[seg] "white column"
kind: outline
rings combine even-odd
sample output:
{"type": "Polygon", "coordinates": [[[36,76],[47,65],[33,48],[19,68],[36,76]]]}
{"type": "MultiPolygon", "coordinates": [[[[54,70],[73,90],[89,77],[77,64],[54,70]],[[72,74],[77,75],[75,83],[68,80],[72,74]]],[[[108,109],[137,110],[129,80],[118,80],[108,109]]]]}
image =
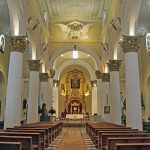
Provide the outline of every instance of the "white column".
{"type": "Polygon", "coordinates": [[[6,102],[5,112],[4,125],[4,129],[20,125],[21,117],[21,110],[22,106],[21,102],[21,97],[22,79],[23,59],[23,53],[26,48],[27,44],[27,41],[25,37],[23,36],[14,37],[12,36],[13,37],[8,37],[8,41],[11,45],[14,51],[10,53],[10,60],[9,64],[8,81],[7,85],[6,102]]]}
{"type": "Polygon", "coordinates": [[[92,115],[99,113],[97,111],[97,81],[95,80],[96,81],[91,81],[92,85],[92,115]]]}
{"type": "Polygon", "coordinates": [[[108,65],[110,72],[110,95],[111,111],[111,121],[114,123],[122,125],[121,124],[121,117],[122,113],[121,108],[121,104],[120,89],[120,84],[119,73],[119,69],[121,64],[121,60],[109,60],[108,65]]]}
{"type": "Polygon", "coordinates": [[[110,103],[109,88],[110,74],[108,73],[102,73],[102,108],[103,106],[102,113],[102,117],[104,120],[105,121],[110,122],[110,106],[111,108],[110,103]]]}
{"type": "Polygon", "coordinates": [[[40,60],[28,60],[28,63],[30,71],[29,89],[28,107],[27,119],[27,123],[34,123],[38,121],[38,105],[39,89],[39,74],[40,64],[40,60]]]}
{"type": "Polygon", "coordinates": [[[102,116],[102,108],[103,110],[102,103],[102,76],[100,71],[99,70],[95,70],[95,74],[97,78],[97,111],[98,115],[102,116]]]}
{"type": "Polygon", "coordinates": [[[139,45],[139,37],[124,36],[124,38],[120,43],[125,53],[125,70],[126,88],[126,120],[127,124],[126,125],[135,129],[143,130],[142,123],[142,114],[141,105],[140,88],[139,71],[138,60],[138,56],[137,52],[139,48],[138,43],[139,45]]]}
{"type": "Polygon", "coordinates": [[[53,106],[54,95],[53,90],[53,78],[55,74],[55,70],[54,69],[50,69],[49,72],[49,77],[50,77],[48,85],[49,88],[47,89],[49,90],[48,95],[48,103],[47,105],[50,109],[52,105],[53,106]]]}
{"type": "Polygon", "coordinates": [[[40,73],[40,104],[39,102],[40,107],[44,102],[46,105],[48,110],[51,108],[47,106],[48,102],[48,91],[49,93],[48,88],[48,73],[40,73]]]}
{"type": "Polygon", "coordinates": [[[56,111],[56,115],[58,118],[59,114],[59,107],[58,96],[58,92],[59,88],[58,87],[54,87],[53,90],[54,96],[54,100],[53,107],[56,111]]]}

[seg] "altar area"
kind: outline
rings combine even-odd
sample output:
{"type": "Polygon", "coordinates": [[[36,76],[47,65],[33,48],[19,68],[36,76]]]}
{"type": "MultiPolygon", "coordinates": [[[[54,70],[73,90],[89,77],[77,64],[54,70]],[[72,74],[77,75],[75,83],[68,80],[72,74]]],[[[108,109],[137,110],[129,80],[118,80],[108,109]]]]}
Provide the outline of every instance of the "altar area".
{"type": "Polygon", "coordinates": [[[84,117],[84,115],[82,114],[66,114],[66,118],[68,119],[77,120],[85,118],[84,117]]]}

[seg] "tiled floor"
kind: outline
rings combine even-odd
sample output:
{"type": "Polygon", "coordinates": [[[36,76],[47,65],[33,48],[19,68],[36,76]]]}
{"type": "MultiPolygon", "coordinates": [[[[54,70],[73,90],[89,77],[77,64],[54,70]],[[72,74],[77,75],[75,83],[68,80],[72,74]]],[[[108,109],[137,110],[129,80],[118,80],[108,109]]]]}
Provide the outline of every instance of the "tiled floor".
{"type": "Polygon", "coordinates": [[[63,128],[63,130],[61,134],[48,146],[50,147],[46,149],[48,150],[96,150],[95,145],[94,147],[93,143],[89,137],[86,133],[85,128],[81,127],[71,127],[67,128],[63,128]]]}

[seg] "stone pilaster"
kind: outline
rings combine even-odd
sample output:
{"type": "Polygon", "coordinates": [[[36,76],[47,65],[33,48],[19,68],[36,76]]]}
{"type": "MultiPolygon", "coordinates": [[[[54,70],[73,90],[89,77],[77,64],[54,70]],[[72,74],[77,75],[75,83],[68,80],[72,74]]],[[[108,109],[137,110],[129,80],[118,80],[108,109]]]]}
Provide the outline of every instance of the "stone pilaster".
{"type": "MultiPolygon", "coordinates": [[[[48,80],[49,76],[48,78],[48,73],[41,73],[39,74],[40,78],[40,97],[39,102],[40,100],[39,104],[42,105],[44,102],[47,106],[48,102],[48,93],[49,91],[48,86],[49,82],[48,84],[49,81],[48,80]]],[[[51,109],[49,107],[46,108],[51,109]]]]}
{"type": "Polygon", "coordinates": [[[110,74],[108,73],[102,73],[102,109],[103,107],[102,112],[102,117],[104,120],[105,121],[110,122],[110,112],[107,111],[106,113],[105,108],[107,107],[111,107],[110,104],[110,99],[109,88],[110,74]]]}
{"type": "Polygon", "coordinates": [[[49,71],[49,78],[50,76],[49,83],[49,101],[48,105],[50,108],[53,104],[54,97],[53,90],[53,79],[56,71],[54,71],[56,70],[51,68],[49,71]]]}
{"type": "Polygon", "coordinates": [[[110,72],[110,100],[111,108],[110,106],[111,114],[111,120],[112,122],[117,124],[121,124],[121,105],[120,90],[120,84],[119,71],[121,64],[122,61],[120,60],[109,60],[108,65],[110,72]]]}
{"type": "Polygon", "coordinates": [[[22,109],[21,92],[22,75],[23,63],[23,53],[25,50],[28,44],[28,42],[25,36],[9,36],[8,38],[7,36],[7,41],[10,45],[12,47],[12,51],[10,54],[9,68],[8,77],[7,89],[6,98],[5,116],[4,123],[4,127],[5,129],[11,127],[17,126],[20,125],[21,117],[21,107],[22,109]]]}
{"type": "Polygon", "coordinates": [[[127,36],[123,36],[123,40],[120,42],[121,48],[122,46],[124,53],[125,51],[125,71],[126,89],[126,118],[127,126],[129,126],[135,129],[143,130],[142,129],[142,112],[141,107],[140,88],[139,72],[138,59],[138,55],[137,53],[139,49],[140,37],[127,36]]]}
{"type": "Polygon", "coordinates": [[[28,61],[28,65],[30,72],[29,88],[29,95],[28,104],[28,108],[27,123],[33,123],[38,121],[38,107],[39,103],[38,105],[39,88],[39,72],[41,64],[40,60],[28,60],[27,63],[28,61]]]}
{"type": "Polygon", "coordinates": [[[97,111],[98,115],[102,116],[102,108],[103,110],[102,103],[102,72],[101,74],[100,70],[95,70],[95,74],[97,79],[97,111]]]}

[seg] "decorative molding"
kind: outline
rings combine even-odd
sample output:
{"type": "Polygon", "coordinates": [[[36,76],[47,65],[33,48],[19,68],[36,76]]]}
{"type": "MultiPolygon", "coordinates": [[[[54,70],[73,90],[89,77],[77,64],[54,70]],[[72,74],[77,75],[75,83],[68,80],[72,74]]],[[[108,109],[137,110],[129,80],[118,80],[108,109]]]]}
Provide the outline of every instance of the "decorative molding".
{"type": "Polygon", "coordinates": [[[27,47],[29,42],[28,41],[26,36],[6,36],[6,40],[10,45],[11,46],[13,51],[16,51],[24,53],[24,51],[25,51],[27,47]]]}
{"type": "Polygon", "coordinates": [[[110,71],[119,71],[122,61],[123,60],[109,60],[109,62],[107,64],[109,68],[110,71]]]}
{"type": "Polygon", "coordinates": [[[121,28],[121,18],[120,17],[116,17],[112,19],[110,23],[114,29],[115,30],[117,30],[121,28]]]}
{"type": "Polygon", "coordinates": [[[139,48],[140,40],[142,36],[127,36],[123,35],[123,39],[119,42],[120,45],[123,49],[124,53],[133,52],[138,52],[139,48]]]}
{"type": "Polygon", "coordinates": [[[91,26],[92,26],[96,23],[92,23],[84,24],[78,21],[74,21],[72,22],[71,22],[67,24],[56,24],[57,26],[61,28],[62,32],[64,33],[64,37],[67,38],[71,37],[73,40],[79,39],[83,40],[87,40],[88,38],[88,32],[91,26]]]}
{"type": "Polygon", "coordinates": [[[56,70],[55,72],[55,69],[51,69],[50,68],[49,73],[50,78],[53,78],[55,74],[56,70]]]}
{"type": "Polygon", "coordinates": [[[102,72],[101,74],[100,70],[95,70],[95,74],[97,79],[102,79],[102,72]]]}
{"type": "Polygon", "coordinates": [[[39,74],[40,78],[40,81],[43,82],[48,82],[48,73],[41,73],[39,74]]]}
{"type": "Polygon", "coordinates": [[[41,64],[40,60],[27,60],[28,66],[30,71],[35,71],[39,72],[41,64]]]}
{"type": "Polygon", "coordinates": [[[102,73],[102,82],[109,82],[110,80],[110,73],[102,73]]]}

